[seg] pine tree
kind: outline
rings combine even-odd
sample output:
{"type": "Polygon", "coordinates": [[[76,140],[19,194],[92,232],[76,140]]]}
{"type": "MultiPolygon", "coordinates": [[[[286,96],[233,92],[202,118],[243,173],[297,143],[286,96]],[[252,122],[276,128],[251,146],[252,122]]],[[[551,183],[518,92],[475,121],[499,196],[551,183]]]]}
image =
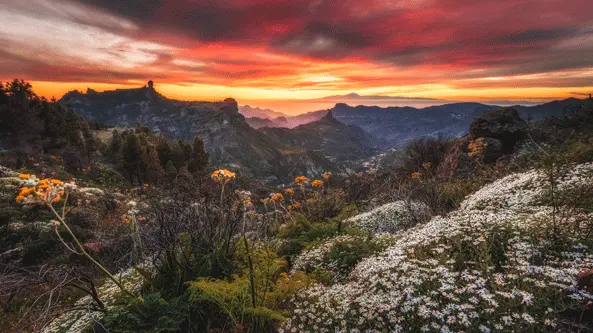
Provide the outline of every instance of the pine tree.
{"type": "Polygon", "coordinates": [[[189,150],[185,144],[190,145],[179,138],[172,143],[172,159],[171,159],[178,170],[182,167],[185,166],[188,161],[191,154],[191,144],[189,150]]]}
{"type": "Polygon", "coordinates": [[[171,160],[169,160],[166,165],[165,172],[165,178],[170,182],[174,180],[176,178],[177,174],[177,170],[174,164],[171,160]]]}
{"type": "Polygon", "coordinates": [[[160,183],[165,175],[165,171],[160,164],[157,151],[154,147],[149,147],[147,152],[146,171],[146,178],[147,182],[156,184],[160,183]]]}
{"type": "Polygon", "coordinates": [[[123,168],[128,176],[131,183],[134,184],[134,178],[136,178],[139,184],[141,182],[140,177],[143,164],[142,153],[142,146],[140,145],[138,137],[134,133],[129,133],[126,137],[122,150],[123,154],[123,168]]]}
{"type": "Polygon", "coordinates": [[[182,184],[187,184],[192,181],[192,177],[188,170],[189,169],[185,166],[184,166],[179,169],[177,177],[177,181],[178,181],[182,184]]]}
{"type": "Polygon", "coordinates": [[[109,143],[107,151],[108,156],[112,161],[117,162],[118,162],[121,157],[121,155],[123,144],[123,139],[121,135],[117,129],[114,129],[112,133],[112,137],[109,143]]]}
{"type": "Polygon", "coordinates": [[[172,160],[173,158],[172,148],[168,139],[164,134],[161,134],[158,138],[157,145],[156,149],[158,154],[159,160],[162,166],[166,168],[168,162],[172,160]]]}
{"type": "Polygon", "coordinates": [[[188,168],[191,173],[197,175],[203,175],[206,171],[207,166],[208,164],[209,156],[205,149],[203,141],[199,137],[195,137],[193,141],[193,147],[191,156],[190,160],[188,164],[188,168]]]}
{"type": "Polygon", "coordinates": [[[90,164],[92,155],[93,152],[97,151],[100,145],[100,141],[95,136],[93,132],[90,128],[88,123],[81,119],[81,128],[83,140],[84,151],[87,159],[87,163],[90,164]]]}

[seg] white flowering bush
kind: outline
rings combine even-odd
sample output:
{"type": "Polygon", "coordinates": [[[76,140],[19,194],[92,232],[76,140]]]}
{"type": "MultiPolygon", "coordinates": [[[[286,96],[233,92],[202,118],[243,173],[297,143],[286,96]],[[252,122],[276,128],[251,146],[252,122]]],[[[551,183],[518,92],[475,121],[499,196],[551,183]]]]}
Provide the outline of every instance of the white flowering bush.
{"type": "Polygon", "coordinates": [[[373,233],[393,233],[397,231],[411,226],[425,219],[429,214],[429,209],[424,203],[412,201],[410,202],[401,200],[395,202],[386,204],[365,213],[357,215],[346,220],[347,224],[358,227],[363,231],[373,233]]]}
{"type": "MultiPolygon", "coordinates": [[[[476,209],[490,210],[503,208],[508,209],[523,209],[542,204],[542,202],[550,190],[550,182],[549,177],[543,170],[533,170],[523,173],[512,174],[485,186],[464,200],[461,205],[461,210],[476,209]]],[[[593,163],[586,163],[574,167],[554,177],[559,191],[571,188],[590,185],[593,178],[593,163]]]]}
{"type": "MultiPolygon", "coordinates": [[[[536,331],[560,329],[559,314],[568,309],[581,309],[588,302],[593,301],[593,296],[578,287],[576,275],[593,266],[593,248],[568,227],[577,221],[591,219],[590,215],[568,218],[561,221],[557,233],[550,236],[550,222],[565,207],[548,207],[543,205],[542,199],[546,192],[544,179],[538,170],[512,175],[486,186],[465,200],[460,209],[446,216],[437,216],[427,223],[408,229],[393,236],[391,246],[381,254],[367,258],[358,263],[346,281],[328,286],[317,285],[304,291],[292,299],[293,315],[284,325],[283,332],[481,332],[536,331]]],[[[559,188],[592,185],[591,164],[577,166],[557,180],[559,188]]]]}

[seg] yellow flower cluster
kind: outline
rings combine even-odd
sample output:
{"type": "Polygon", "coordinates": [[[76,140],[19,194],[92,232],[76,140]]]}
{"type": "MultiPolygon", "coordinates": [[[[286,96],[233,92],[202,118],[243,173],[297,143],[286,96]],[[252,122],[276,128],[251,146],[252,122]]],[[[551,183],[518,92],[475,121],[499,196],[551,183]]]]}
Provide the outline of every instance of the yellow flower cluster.
{"type": "Polygon", "coordinates": [[[418,180],[422,177],[422,173],[420,172],[415,172],[411,174],[411,178],[413,179],[417,179],[418,180]]]}
{"type": "MultiPolygon", "coordinates": [[[[64,194],[64,187],[62,181],[55,179],[43,179],[36,182],[23,186],[15,199],[17,203],[32,204],[57,203],[61,201],[64,194]]],[[[26,180],[36,181],[29,174],[20,174],[19,178],[26,180]]]]}
{"type": "Polygon", "coordinates": [[[303,176],[299,176],[295,178],[295,183],[299,184],[303,184],[308,182],[310,180],[307,177],[303,176]]]}
{"type": "Polygon", "coordinates": [[[322,188],[324,184],[324,182],[320,180],[316,180],[312,182],[311,186],[315,188],[322,188]]]}
{"type": "Polygon", "coordinates": [[[323,178],[327,181],[331,178],[333,174],[330,172],[324,172],[322,175],[323,178]]]}
{"type": "Polygon", "coordinates": [[[271,193],[270,196],[270,200],[272,203],[279,202],[283,202],[285,200],[282,194],[283,193],[271,193]]]}
{"type": "Polygon", "coordinates": [[[285,190],[285,193],[290,197],[294,197],[295,193],[294,189],[290,188],[289,188],[285,190]]]}
{"type": "Polygon", "coordinates": [[[236,174],[228,170],[224,169],[218,169],[220,170],[215,170],[211,175],[211,179],[216,182],[223,184],[225,184],[232,180],[236,179],[236,174]]]}

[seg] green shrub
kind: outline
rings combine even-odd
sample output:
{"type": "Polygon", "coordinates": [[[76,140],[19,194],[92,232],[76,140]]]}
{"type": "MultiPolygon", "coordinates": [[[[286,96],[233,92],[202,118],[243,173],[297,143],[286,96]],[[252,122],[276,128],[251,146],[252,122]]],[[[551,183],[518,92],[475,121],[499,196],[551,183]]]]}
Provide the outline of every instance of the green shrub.
{"type": "Polygon", "coordinates": [[[382,250],[382,247],[368,239],[364,240],[356,237],[355,239],[336,243],[331,249],[328,255],[328,260],[334,264],[336,272],[341,276],[347,276],[354,266],[364,258],[368,257],[382,250]]]}
{"type": "MultiPolygon", "coordinates": [[[[187,296],[176,297],[169,300],[165,300],[160,293],[145,294],[142,299],[131,299],[127,298],[123,300],[126,305],[113,311],[107,312],[103,320],[102,325],[113,333],[130,333],[134,332],[157,333],[189,332],[190,317],[191,311],[187,296]]],[[[91,331],[101,331],[101,327],[93,327],[91,331]]]]}

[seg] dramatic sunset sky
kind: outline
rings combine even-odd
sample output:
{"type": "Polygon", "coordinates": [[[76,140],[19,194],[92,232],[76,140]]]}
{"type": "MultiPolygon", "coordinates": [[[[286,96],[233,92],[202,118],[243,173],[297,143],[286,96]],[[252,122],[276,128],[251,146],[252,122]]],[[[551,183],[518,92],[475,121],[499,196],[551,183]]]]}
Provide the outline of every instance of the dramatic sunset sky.
{"type": "Polygon", "coordinates": [[[593,0],[201,0],[0,0],[0,81],[21,78],[32,82],[39,95],[59,97],[68,90],[102,90],[143,85],[150,79],[155,80],[157,89],[170,98],[193,100],[216,100],[232,96],[242,104],[272,108],[288,113],[297,113],[344,100],[354,104],[401,105],[441,104],[446,101],[518,102],[522,103],[580,96],[593,92],[593,0]]]}

